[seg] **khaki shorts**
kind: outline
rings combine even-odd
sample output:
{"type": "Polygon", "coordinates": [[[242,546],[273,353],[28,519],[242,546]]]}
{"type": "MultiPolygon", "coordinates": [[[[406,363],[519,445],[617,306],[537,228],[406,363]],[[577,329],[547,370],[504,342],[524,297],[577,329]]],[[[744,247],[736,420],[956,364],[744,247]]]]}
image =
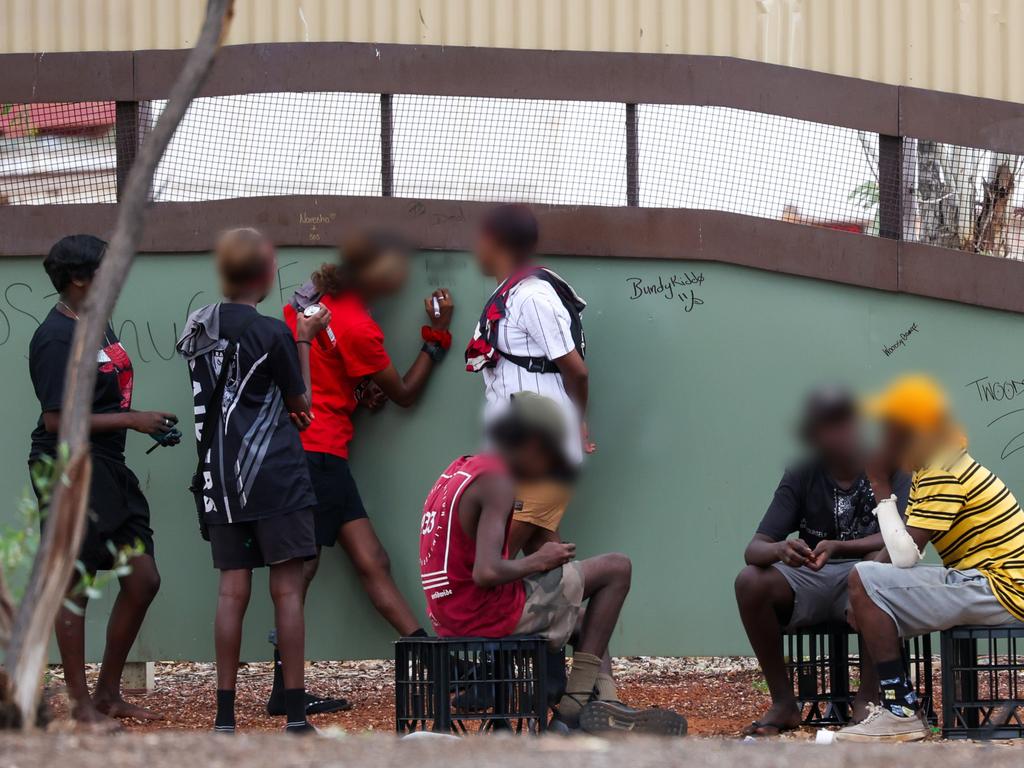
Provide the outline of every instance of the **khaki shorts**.
{"type": "Polygon", "coordinates": [[[556,569],[524,579],[526,598],[522,614],[513,634],[539,636],[546,639],[550,648],[557,651],[566,645],[575,628],[584,596],[584,581],[582,567],[579,562],[570,562],[556,569]]]}
{"type": "Polygon", "coordinates": [[[513,520],[534,525],[553,532],[558,530],[572,495],[572,486],[568,483],[550,480],[519,485],[516,490],[516,498],[513,511],[513,520]]]}

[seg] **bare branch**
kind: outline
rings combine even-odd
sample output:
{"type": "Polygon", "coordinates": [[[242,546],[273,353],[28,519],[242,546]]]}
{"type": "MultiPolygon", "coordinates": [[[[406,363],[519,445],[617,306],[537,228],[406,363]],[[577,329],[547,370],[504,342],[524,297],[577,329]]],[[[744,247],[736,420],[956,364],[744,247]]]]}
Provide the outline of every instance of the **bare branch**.
{"type": "Polygon", "coordinates": [[[154,171],[179,124],[206,77],[233,15],[233,0],[208,0],[204,22],[198,39],[170,93],[166,107],[140,149],[126,181],[114,232],[75,328],[66,376],[58,443],[67,447],[69,462],[65,471],[67,481],[56,484],[51,502],[50,515],[15,622],[5,660],[11,679],[11,694],[27,729],[32,727],[49,634],[73,574],[74,563],[84,531],[91,466],[89,455],[89,422],[96,374],[95,351],[101,344],[103,332],[128,275],[141,236],[144,211],[150,196],[154,171]]]}

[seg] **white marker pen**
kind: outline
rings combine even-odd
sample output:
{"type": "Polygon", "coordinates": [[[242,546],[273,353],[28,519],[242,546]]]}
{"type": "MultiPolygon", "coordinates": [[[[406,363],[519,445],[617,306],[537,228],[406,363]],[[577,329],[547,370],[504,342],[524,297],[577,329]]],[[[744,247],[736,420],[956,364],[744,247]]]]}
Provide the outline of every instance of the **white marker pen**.
{"type": "Polygon", "coordinates": [[[435,319],[439,319],[441,315],[440,310],[440,306],[437,296],[432,297],[433,315],[435,319]]]}

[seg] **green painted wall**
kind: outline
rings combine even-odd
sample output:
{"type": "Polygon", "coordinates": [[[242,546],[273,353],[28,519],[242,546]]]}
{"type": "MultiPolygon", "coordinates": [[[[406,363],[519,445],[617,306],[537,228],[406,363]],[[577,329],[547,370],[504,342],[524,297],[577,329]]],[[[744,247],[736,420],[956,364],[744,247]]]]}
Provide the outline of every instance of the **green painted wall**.
{"type": "MultiPolygon", "coordinates": [[[[584,556],[615,549],[634,558],[634,586],[612,649],[617,654],[749,654],[737,617],[731,589],[741,554],[794,447],[789,434],[791,417],[808,385],[830,379],[873,388],[900,370],[923,369],[939,375],[950,389],[973,441],[975,455],[1024,492],[1024,433],[1024,319],[1008,314],[713,264],[565,258],[549,260],[591,303],[586,315],[592,376],[592,431],[600,449],[590,462],[564,529],[584,556]],[[635,299],[634,281],[650,286],[673,276],[702,278],[700,283],[635,299]],[[883,350],[915,323],[918,330],[888,357],[883,350]],[[984,399],[974,381],[983,377],[1001,384],[984,399]]],[[[431,383],[422,404],[406,412],[394,407],[359,419],[353,465],[371,516],[393,559],[400,584],[418,611],[423,609],[415,572],[419,517],[426,490],[451,458],[478,445],[479,378],[463,371],[457,349],[431,383]]],[[[191,444],[143,455],[149,438],[130,435],[128,462],[140,477],[150,500],[163,587],[135,649],[137,659],[210,659],[216,578],[207,547],[199,538],[186,486],[195,460],[191,444]]],[[[203,255],[152,255],[139,258],[113,321],[136,364],[136,407],[171,409],[187,420],[191,404],[185,366],[171,352],[187,308],[216,299],[210,260],[203,255]]],[[[0,411],[6,437],[0,442],[0,497],[8,511],[26,486],[27,437],[37,416],[27,369],[27,340],[54,300],[38,260],[4,260],[0,301],[0,365],[5,381],[0,411]]],[[[317,658],[389,656],[391,633],[369,606],[339,550],[328,551],[308,606],[309,656],[317,658]]],[[[430,253],[418,257],[407,294],[377,310],[398,366],[408,365],[420,343],[421,297],[438,284],[452,287],[456,300],[456,346],[465,341],[489,287],[463,253],[430,253]]],[[[295,286],[330,252],[294,249],[281,252],[279,288],[264,310],[275,314],[295,286]]],[[[264,575],[259,579],[247,625],[244,656],[266,658],[264,636],[272,622],[264,575]]],[[[90,610],[90,656],[97,656],[110,593],[90,610]]]]}

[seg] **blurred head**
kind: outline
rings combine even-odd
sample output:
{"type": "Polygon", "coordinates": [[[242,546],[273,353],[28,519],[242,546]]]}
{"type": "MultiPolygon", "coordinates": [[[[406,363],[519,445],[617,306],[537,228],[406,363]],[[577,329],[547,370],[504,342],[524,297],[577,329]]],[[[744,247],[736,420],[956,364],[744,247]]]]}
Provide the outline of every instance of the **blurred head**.
{"type": "Polygon", "coordinates": [[[77,289],[83,293],[87,291],[105,253],[107,246],[106,242],[92,235],[79,234],[65,237],[55,243],[44,260],[43,266],[57,292],[63,294],[69,290],[77,289]]]}
{"type": "Polygon", "coordinates": [[[848,390],[837,386],[828,386],[816,389],[809,394],[805,402],[801,424],[801,434],[809,448],[820,458],[829,463],[848,464],[859,459],[860,451],[858,422],[855,398],[848,390]]]}
{"type": "Polygon", "coordinates": [[[336,295],[352,290],[370,299],[392,295],[400,291],[409,276],[409,249],[407,244],[397,236],[384,232],[371,232],[357,235],[347,240],[339,250],[339,259],[337,263],[323,265],[312,277],[315,287],[321,294],[336,295]]]}
{"type": "Polygon", "coordinates": [[[477,262],[483,274],[490,276],[498,275],[510,265],[516,265],[527,261],[534,255],[539,237],[539,227],[535,216],[527,206],[519,204],[504,204],[491,209],[485,216],[481,224],[475,251],[477,262]]]}
{"type": "Polygon", "coordinates": [[[908,471],[919,469],[942,451],[966,447],[966,438],[954,421],[946,393],[936,381],[924,375],[913,374],[900,377],[891,382],[884,390],[867,401],[864,409],[882,424],[883,451],[908,471]]]}
{"type": "Polygon", "coordinates": [[[510,405],[502,416],[491,425],[489,432],[491,440],[517,480],[532,481],[561,475],[567,470],[568,464],[564,446],[567,434],[566,416],[553,400],[531,392],[521,392],[512,396],[510,405]]]}
{"type": "Polygon", "coordinates": [[[263,234],[253,228],[239,228],[225,231],[219,237],[215,247],[215,258],[223,295],[227,298],[253,297],[261,301],[268,295],[276,275],[276,258],[273,246],[263,234]]]}

